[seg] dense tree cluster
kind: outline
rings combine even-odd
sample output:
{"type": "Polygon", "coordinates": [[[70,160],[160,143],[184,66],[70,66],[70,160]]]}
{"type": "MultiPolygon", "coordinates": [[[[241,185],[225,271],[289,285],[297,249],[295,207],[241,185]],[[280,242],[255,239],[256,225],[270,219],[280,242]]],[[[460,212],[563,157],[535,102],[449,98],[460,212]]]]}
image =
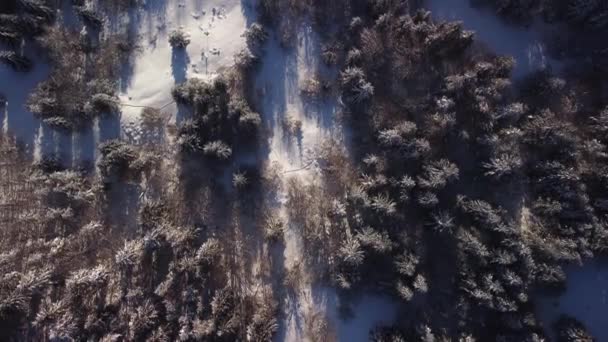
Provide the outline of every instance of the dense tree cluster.
{"type": "MultiPolygon", "coordinates": [[[[373,328],[369,336],[372,341],[543,341],[549,331],[537,321],[534,294],[539,290],[563,290],[566,278],[563,266],[605,254],[608,250],[608,109],[605,80],[592,73],[603,56],[592,53],[594,62],[558,76],[545,69],[512,83],[513,58],[489,54],[460,23],[434,22],[429,12],[412,8],[407,0],[350,0],[330,1],[262,0],[257,3],[262,24],[252,24],[245,33],[246,48],[235,56],[236,66],[209,82],[193,78],[175,86],[171,93],[178,106],[177,129],[164,131],[167,119],[160,109],[145,108],[142,112],[143,143],[109,140],[100,145],[95,174],[63,169],[60,161],[45,157],[29,166],[11,139],[0,139],[1,165],[0,192],[0,340],[187,341],[271,341],[278,330],[279,304],[275,296],[296,293],[301,282],[331,282],[345,298],[369,290],[387,294],[399,302],[399,316],[392,326],[373,328]],[[320,78],[314,75],[300,85],[304,101],[314,101],[336,89],[345,126],[352,129],[350,149],[333,140],[320,144],[302,169],[315,168],[321,177],[305,180],[281,175],[291,172],[258,165],[237,165],[238,155],[261,145],[262,118],[251,105],[254,72],[272,28],[286,49],[293,46],[301,18],[311,19],[316,27],[333,24],[322,36],[322,60],[332,71],[320,78]],[[285,230],[299,228],[304,258],[285,269],[283,253],[285,230]],[[285,212],[275,211],[277,199],[284,203],[285,212]],[[274,198],[280,185],[286,198],[274,198]],[[303,278],[304,265],[315,273],[303,278]]],[[[76,13],[85,26],[80,35],[53,24],[52,5],[32,0],[0,2],[0,40],[12,49],[0,52],[0,60],[16,70],[27,71],[33,65],[17,49],[24,39],[37,39],[52,63],[51,76],[32,93],[27,107],[50,126],[72,131],[90,123],[93,118],[120,115],[116,81],[131,45],[121,37],[101,35],[106,20],[98,9],[136,3],[104,0],[95,11],[86,1],[74,1],[76,13]]],[[[502,14],[522,21],[541,15],[595,35],[604,33],[608,8],[600,1],[486,1],[478,3],[494,6],[502,14]]],[[[582,323],[564,315],[553,326],[558,341],[593,341],[582,323]]],[[[323,340],[329,326],[322,316],[314,313],[302,320],[312,340],[323,340]]],[[[191,39],[180,29],[169,35],[174,54],[184,51],[191,39]]],[[[286,115],[280,123],[286,133],[301,137],[303,123],[286,115]]]]}
{"type": "MultiPolygon", "coordinates": [[[[388,4],[372,1],[374,10],[353,18],[337,39],[345,43],[332,50],[342,67],[339,81],[346,113],[351,117],[360,176],[348,181],[344,192],[330,194],[335,200],[320,201],[329,213],[322,229],[336,232],[320,239],[330,252],[331,268],[337,285],[349,290],[364,286],[385,287],[429,316],[428,329],[451,335],[486,340],[539,340],[544,334],[536,319],[531,295],[536,288],[563,287],[566,280],[562,264],[579,261],[605,252],[607,227],[604,220],[602,173],[605,167],[603,124],[606,100],[593,89],[588,79],[560,78],[545,70],[532,75],[519,85],[512,85],[509,74],[514,65],[512,58],[488,55],[470,48],[474,36],[455,23],[434,23],[425,10],[411,15],[406,1],[388,4]],[[458,327],[442,319],[440,312],[458,320],[458,327]]],[[[423,335],[427,330],[407,324],[399,328],[404,339],[423,335]]],[[[377,332],[377,341],[396,333],[377,332]]]]}
{"type": "MultiPolygon", "coordinates": [[[[168,164],[174,156],[164,154],[169,146],[161,147],[167,118],[158,109],[146,108],[142,114],[143,145],[111,139],[100,145],[95,174],[64,169],[60,160],[45,155],[31,167],[11,141],[2,139],[2,147],[9,147],[10,155],[2,155],[1,175],[0,264],[0,341],[69,340],[233,341],[237,340],[270,341],[277,330],[277,306],[272,289],[263,283],[249,284],[244,269],[245,256],[237,254],[239,241],[228,234],[231,226],[219,217],[207,217],[209,203],[193,205],[181,196],[189,192],[180,181],[168,175],[178,167],[168,164]]],[[[84,25],[80,34],[49,17],[42,23],[43,1],[18,0],[0,3],[0,36],[4,43],[16,42],[13,50],[0,52],[0,60],[17,70],[28,71],[32,63],[20,54],[21,39],[34,39],[51,64],[50,77],[38,85],[27,103],[28,109],[53,128],[75,130],[91,124],[95,117],[119,118],[120,106],[116,93],[122,65],[134,46],[123,36],[109,34],[104,30],[106,7],[122,6],[125,1],[101,0],[96,7],[89,1],[73,1],[74,12],[84,25]]],[[[181,109],[191,112],[191,118],[179,127],[177,140],[185,153],[217,160],[229,159],[239,144],[256,142],[261,120],[236,88],[240,72],[251,68],[236,71],[227,82],[222,77],[210,84],[194,80],[178,86],[173,93],[181,109]]],[[[236,170],[232,182],[243,193],[254,187],[259,176],[254,167],[236,170]]],[[[253,53],[259,54],[259,44],[266,35],[261,27],[253,27],[247,41],[253,53]]],[[[280,239],[282,230],[275,228],[268,231],[270,239],[280,239]]],[[[223,211],[224,201],[212,204],[223,211]]]]}
{"type": "Polygon", "coordinates": [[[11,225],[3,226],[1,243],[0,266],[3,275],[0,280],[0,338],[7,341],[85,339],[108,341],[118,340],[187,341],[207,340],[222,341],[246,340],[267,341],[277,331],[276,305],[270,288],[260,288],[250,292],[241,287],[233,265],[232,242],[219,232],[204,225],[181,225],[175,221],[176,202],[167,198],[168,191],[155,191],[164,194],[163,198],[145,201],[139,211],[137,224],[126,229],[112,225],[110,217],[113,211],[106,187],[110,184],[122,186],[127,182],[140,182],[134,174],[147,174],[149,186],[168,186],[153,181],[148,171],[161,170],[159,166],[142,161],[145,151],[118,141],[112,141],[101,146],[100,177],[92,177],[70,170],[63,170],[58,164],[46,160],[30,168],[25,161],[13,164],[11,170],[34,191],[11,225]]]}
{"type": "Polygon", "coordinates": [[[124,44],[123,38],[113,36],[98,42],[91,41],[89,34],[83,37],[59,27],[53,27],[46,32],[40,42],[47,50],[53,66],[49,79],[39,84],[30,97],[28,107],[37,116],[54,128],[66,130],[77,130],[92,123],[92,119],[103,115],[112,116],[117,116],[119,112],[119,102],[116,96],[116,83],[120,69],[120,63],[124,62],[129,50],[124,44]]]}
{"type": "Polygon", "coordinates": [[[187,153],[200,153],[209,158],[219,160],[227,160],[231,158],[233,150],[238,143],[255,142],[261,123],[260,115],[252,110],[244,99],[236,95],[231,94],[228,83],[221,77],[210,83],[197,79],[192,79],[175,87],[173,91],[173,96],[177,103],[187,107],[192,113],[192,117],[184,121],[179,128],[179,143],[183,151],[187,153]]]}
{"type": "MultiPolygon", "coordinates": [[[[538,324],[531,295],[538,288],[565,286],[564,263],[579,261],[605,252],[607,227],[604,220],[603,177],[605,158],[604,125],[605,99],[599,90],[605,83],[579,70],[562,79],[545,70],[532,75],[520,84],[511,84],[512,58],[486,54],[473,46],[474,36],[456,23],[435,23],[427,11],[412,12],[407,1],[339,1],[332,4],[349,9],[333,24],[344,25],[325,37],[324,62],[342,68],[338,81],[342,100],[354,132],[354,153],[360,162],[354,175],[340,157],[323,155],[316,161],[326,166],[324,184],[303,185],[293,180],[288,186],[290,219],[303,227],[306,249],[319,252],[306,262],[327,267],[329,276],[339,288],[355,291],[364,287],[381,288],[398,296],[428,317],[427,325],[405,323],[391,329],[380,329],[371,336],[378,341],[406,339],[458,338],[464,340],[541,340],[545,332],[538,324]]],[[[280,11],[314,14],[306,4],[265,1],[262,10],[268,19],[280,11]]],[[[600,18],[603,5],[598,2],[586,2],[600,18]]],[[[289,36],[289,23],[279,19],[278,26],[289,36]]],[[[587,7],[573,2],[568,9],[582,11],[587,7]]],[[[576,24],[570,14],[562,19],[576,24]]]]}

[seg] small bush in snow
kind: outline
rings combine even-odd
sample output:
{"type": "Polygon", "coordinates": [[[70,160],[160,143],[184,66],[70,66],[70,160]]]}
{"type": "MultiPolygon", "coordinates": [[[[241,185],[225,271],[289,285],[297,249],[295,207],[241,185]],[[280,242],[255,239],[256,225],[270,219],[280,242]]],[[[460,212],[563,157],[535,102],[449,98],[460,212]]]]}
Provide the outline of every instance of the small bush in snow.
{"type": "Polygon", "coordinates": [[[248,46],[253,49],[258,47],[265,42],[268,37],[268,35],[263,26],[257,23],[253,23],[247,30],[244,35],[248,46]]]}
{"type": "Polygon", "coordinates": [[[181,30],[174,30],[169,36],[169,42],[173,48],[180,49],[184,49],[189,45],[191,41],[189,36],[184,32],[181,30]]]}
{"type": "Polygon", "coordinates": [[[323,47],[323,51],[321,56],[323,60],[323,61],[326,65],[331,66],[336,65],[338,62],[339,57],[338,52],[340,50],[340,46],[338,44],[334,44],[332,45],[328,45],[323,47]]]}
{"type": "Polygon", "coordinates": [[[248,131],[253,133],[257,131],[261,125],[261,118],[259,114],[255,112],[250,111],[240,116],[239,121],[239,126],[247,131],[248,131]]]}
{"type": "Polygon", "coordinates": [[[129,170],[138,157],[137,151],[131,146],[119,140],[112,140],[101,145],[99,149],[101,153],[101,159],[98,166],[103,177],[107,179],[124,176],[129,170]]]}
{"type": "Polygon", "coordinates": [[[249,183],[249,181],[247,177],[245,172],[239,171],[241,172],[235,172],[233,175],[232,179],[232,183],[235,188],[240,189],[245,188],[249,183]]]}
{"type": "Polygon", "coordinates": [[[53,128],[60,130],[68,131],[72,129],[74,125],[70,121],[63,117],[57,116],[47,118],[43,119],[43,122],[53,128]]]}
{"type": "Polygon", "coordinates": [[[278,242],[283,240],[284,228],[284,222],[279,217],[275,216],[269,216],[266,220],[264,227],[264,236],[267,241],[271,242],[278,242]]]}
{"type": "Polygon", "coordinates": [[[256,129],[260,126],[261,122],[261,118],[259,114],[255,112],[253,112],[245,100],[237,97],[237,98],[231,100],[229,104],[229,115],[239,118],[239,126],[248,129],[256,129]]]}
{"type": "Polygon", "coordinates": [[[320,78],[313,77],[303,82],[303,83],[300,87],[302,94],[309,98],[318,98],[325,94],[331,87],[328,81],[322,80],[318,79],[320,78]]]}
{"type": "Polygon", "coordinates": [[[218,141],[209,142],[203,146],[203,153],[208,156],[217,158],[223,160],[229,159],[232,154],[232,149],[228,145],[221,141],[217,140],[218,141]]]}
{"type": "Polygon", "coordinates": [[[238,68],[246,70],[250,68],[256,64],[259,60],[259,56],[255,55],[249,48],[242,48],[234,57],[235,64],[238,68]]]}

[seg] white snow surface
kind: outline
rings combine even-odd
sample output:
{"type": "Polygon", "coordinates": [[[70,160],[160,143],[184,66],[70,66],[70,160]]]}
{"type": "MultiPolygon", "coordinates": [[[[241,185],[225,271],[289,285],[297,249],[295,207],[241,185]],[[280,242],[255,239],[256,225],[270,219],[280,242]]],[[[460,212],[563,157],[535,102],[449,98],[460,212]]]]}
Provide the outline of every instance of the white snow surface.
{"type": "Polygon", "coordinates": [[[543,31],[546,27],[539,23],[535,23],[528,28],[509,24],[487,9],[481,9],[472,6],[470,0],[426,0],[423,6],[430,10],[433,18],[440,21],[462,21],[464,29],[475,31],[475,39],[484,43],[494,52],[501,55],[509,55],[514,57],[517,63],[512,75],[519,78],[533,71],[550,67],[557,72],[561,67],[559,62],[546,54],[546,46],[543,41],[543,31]]]}
{"type": "MultiPolygon", "coordinates": [[[[221,69],[233,64],[233,56],[244,47],[244,33],[247,24],[240,0],[150,0],[139,12],[124,20],[136,21],[135,33],[138,39],[138,47],[140,51],[134,54],[133,69],[124,76],[120,98],[122,103],[138,106],[163,107],[172,101],[171,90],[174,85],[182,82],[189,78],[198,78],[209,80],[215,77],[221,69]],[[176,30],[181,30],[188,34],[191,41],[185,51],[173,50],[169,43],[169,35],[176,30]]],[[[138,121],[142,108],[123,106],[122,115],[123,126],[129,126],[138,121]]],[[[177,114],[177,106],[172,104],[164,108],[165,112],[173,115],[177,114]]]]}
{"type": "MultiPolygon", "coordinates": [[[[278,166],[283,172],[283,184],[290,177],[299,177],[307,182],[313,182],[317,176],[314,164],[303,170],[292,172],[308,165],[313,158],[314,150],[323,139],[332,136],[333,122],[325,122],[322,118],[323,110],[306,108],[298,85],[307,78],[313,76],[317,69],[318,43],[311,27],[306,27],[298,33],[297,46],[291,50],[286,50],[280,47],[276,37],[272,37],[266,45],[263,64],[256,80],[256,87],[261,96],[262,114],[265,126],[270,133],[268,161],[278,166]],[[288,117],[302,122],[301,137],[295,137],[286,130],[283,123],[288,117]]],[[[286,296],[284,304],[284,319],[281,330],[277,337],[277,341],[303,341],[305,337],[302,325],[306,314],[324,312],[326,299],[314,300],[312,286],[306,280],[295,297],[286,296]]],[[[284,239],[285,243],[284,262],[286,269],[290,269],[303,260],[306,252],[302,248],[302,238],[299,228],[289,222],[286,210],[287,194],[283,191],[279,196],[280,214],[287,223],[284,239]]],[[[326,107],[320,106],[332,118],[336,109],[332,106],[326,107]]]]}

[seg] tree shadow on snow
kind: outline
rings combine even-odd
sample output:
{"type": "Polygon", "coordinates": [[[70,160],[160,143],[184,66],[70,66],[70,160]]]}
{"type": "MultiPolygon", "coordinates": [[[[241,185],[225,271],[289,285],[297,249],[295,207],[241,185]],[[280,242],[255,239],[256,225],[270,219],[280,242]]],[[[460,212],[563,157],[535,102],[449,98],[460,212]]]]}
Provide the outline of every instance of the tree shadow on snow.
{"type": "Polygon", "coordinates": [[[92,170],[95,164],[96,150],[94,132],[94,123],[92,122],[87,125],[82,127],[78,132],[74,133],[73,156],[73,167],[77,169],[88,171],[92,170]]]}
{"type": "Polygon", "coordinates": [[[172,51],[172,58],[171,62],[172,72],[176,85],[185,82],[187,78],[187,68],[190,61],[189,57],[185,49],[181,49],[173,48],[172,51]]]}
{"type": "Polygon", "coordinates": [[[55,154],[59,159],[59,161],[63,167],[68,168],[72,167],[73,156],[72,155],[73,149],[72,136],[72,132],[63,130],[54,130],[54,138],[55,154]]]}
{"type": "Polygon", "coordinates": [[[98,121],[97,126],[99,137],[99,143],[102,143],[106,141],[120,138],[121,134],[121,127],[120,116],[117,112],[113,114],[104,114],[99,117],[98,121]]]}
{"type": "MultiPolygon", "coordinates": [[[[138,36],[138,28],[141,21],[141,14],[135,7],[128,10],[128,22],[126,30],[126,35],[125,39],[127,44],[135,47],[135,53],[137,52],[138,36]]],[[[126,60],[121,64],[120,71],[120,92],[126,92],[131,82],[133,76],[135,64],[135,56],[131,55],[126,58],[126,60]]]]}
{"type": "Polygon", "coordinates": [[[26,106],[29,95],[34,89],[38,83],[46,79],[49,73],[49,68],[37,58],[33,58],[34,52],[27,49],[26,56],[34,61],[34,66],[32,70],[26,73],[16,72],[4,65],[0,65],[0,92],[6,101],[4,113],[3,128],[6,132],[15,136],[18,142],[24,146],[27,155],[31,155],[34,151],[36,138],[40,127],[40,121],[28,110],[26,106]]]}
{"type": "Polygon", "coordinates": [[[241,0],[241,10],[243,15],[246,20],[246,27],[250,27],[253,23],[257,22],[259,18],[258,17],[255,7],[258,3],[254,0],[241,0]]]}

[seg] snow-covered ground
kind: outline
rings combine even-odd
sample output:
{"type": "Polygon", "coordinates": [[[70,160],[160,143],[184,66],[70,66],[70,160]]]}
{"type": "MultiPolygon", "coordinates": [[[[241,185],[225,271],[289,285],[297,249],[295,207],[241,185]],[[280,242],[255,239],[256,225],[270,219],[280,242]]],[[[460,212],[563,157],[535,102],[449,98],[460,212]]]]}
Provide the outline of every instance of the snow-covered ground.
{"type": "Polygon", "coordinates": [[[559,296],[552,296],[544,295],[537,298],[537,310],[539,317],[543,323],[547,332],[552,335],[552,325],[561,314],[566,314],[575,318],[582,322],[593,336],[599,341],[608,341],[608,303],[608,261],[599,259],[588,261],[582,266],[571,265],[565,268],[567,275],[567,290],[559,296]]]}
{"type": "MultiPolygon", "coordinates": [[[[315,151],[324,140],[331,138],[340,143],[345,143],[344,128],[336,121],[337,107],[337,99],[311,101],[302,95],[301,86],[308,80],[319,74],[327,76],[329,71],[320,62],[320,41],[310,26],[304,25],[298,32],[296,46],[292,49],[282,49],[275,36],[271,36],[265,50],[264,59],[256,81],[256,91],[260,94],[263,119],[267,129],[270,133],[268,158],[271,163],[278,165],[283,172],[281,181],[285,184],[290,177],[297,177],[309,184],[319,180],[318,166],[314,163],[315,151]],[[289,131],[289,123],[301,122],[301,135],[289,131]]],[[[320,315],[323,320],[327,320],[333,335],[340,341],[367,341],[369,330],[379,323],[389,323],[394,319],[395,307],[390,301],[370,295],[365,296],[358,301],[353,309],[354,316],[344,320],[338,313],[338,297],[335,290],[329,287],[315,285],[313,271],[304,269],[304,278],[300,283],[295,296],[287,296],[283,303],[283,321],[276,341],[303,341],[308,339],[305,326],[311,315],[320,315]]],[[[305,254],[315,252],[304,250],[300,228],[289,222],[285,207],[287,200],[285,192],[279,195],[280,213],[287,225],[285,235],[284,266],[288,270],[303,262],[305,254]]]]}
{"type": "Polygon", "coordinates": [[[136,106],[122,106],[122,121],[127,130],[137,121],[142,110],[141,105],[159,108],[165,106],[163,110],[175,116],[178,107],[172,103],[171,89],[174,85],[182,82],[189,78],[198,78],[209,80],[216,76],[220,69],[233,64],[233,56],[244,47],[244,39],[242,35],[246,29],[247,21],[240,0],[149,0],[144,6],[124,19],[134,29],[140,51],[133,56],[133,69],[125,72],[121,86],[120,102],[136,106]],[[185,51],[173,50],[169,43],[169,35],[175,30],[182,30],[189,35],[191,42],[185,51]]]}
{"type": "MultiPolygon", "coordinates": [[[[256,80],[256,87],[261,96],[262,117],[269,133],[269,161],[281,168],[283,176],[281,181],[285,184],[289,177],[298,177],[312,183],[317,175],[314,165],[308,165],[316,147],[325,139],[332,135],[333,125],[320,117],[325,110],[332,117],[335,109],[331,107],[313,111],[304,106],[304,100],[301,95],[300,83],[316,74],[318,50],[316,38],[309,26],[299,32],[297,46],[289,51],[280,47],[276,38],[273,34],[265,48],[265,54],[263,64],[256,80]],[[288,120],[301,123],[301,134],[292,134],[286,125],[288,120]],[[304,170],[290,172],[307,166],[304,170]]],[[[311,284],[305,281],[294,298],[288,295],[284,303],[284,320],[278,341],[300,341],[304,339],[303,323],[306,315],[311,312],[326,312],[321,303],[314,303],[311,284]]],[[[281,192],[279,200],[281,206],[278,211],[287,225],[284,237],[285,241],[284,262],[286,269],[291,269],[303,261],[305,252],[302,248],[302,237],[298,228],[289,222],[285,206],[287,199],[286,192],[281,192]]]]}
{"type": "Polygon", "coordinates": [[[526,76],[529,72],[550,67],[555,71],[559,71],[561,67],[559,62],[547,55],[547,49],[543,37],[544,26],[539,23],[532,25],[528,28],[508,24],[489,10],[472,7],[470,0],[426,0],[423,6],[432,12],[432,16],[435,20],[452,21],[462,21],[465,29],[475,31],[476,39],[488,46],[490,50],[498,54],[514,56],[517,64],[512,74],[516,77],[526,76]]]}
{"type": "MultiPolygon", "coordinates": [[[[308,159],[314,151],[324,139],[334,136],[342,131],[334,126],[335,107],[331,101],[310,105],[302,96],[300,87],[303,82],[314,77],[318,71],[319,48],[317,38],[311,28],[307,27],[299,32],[297,47],[291,51],[283,49],[273,37],[266,46],[263,65],[257,80],[257,89],[261,91],[264,122],[271,133],[269,161],[279,164],[286,171],[299,168],[308,163],[308,159]],[[288,121],[301,123],[301,136],[288,131],[286,125],[288,121]]],[[[298,176],[310,176],[310,169],[297,173],[298,176]]]]}

